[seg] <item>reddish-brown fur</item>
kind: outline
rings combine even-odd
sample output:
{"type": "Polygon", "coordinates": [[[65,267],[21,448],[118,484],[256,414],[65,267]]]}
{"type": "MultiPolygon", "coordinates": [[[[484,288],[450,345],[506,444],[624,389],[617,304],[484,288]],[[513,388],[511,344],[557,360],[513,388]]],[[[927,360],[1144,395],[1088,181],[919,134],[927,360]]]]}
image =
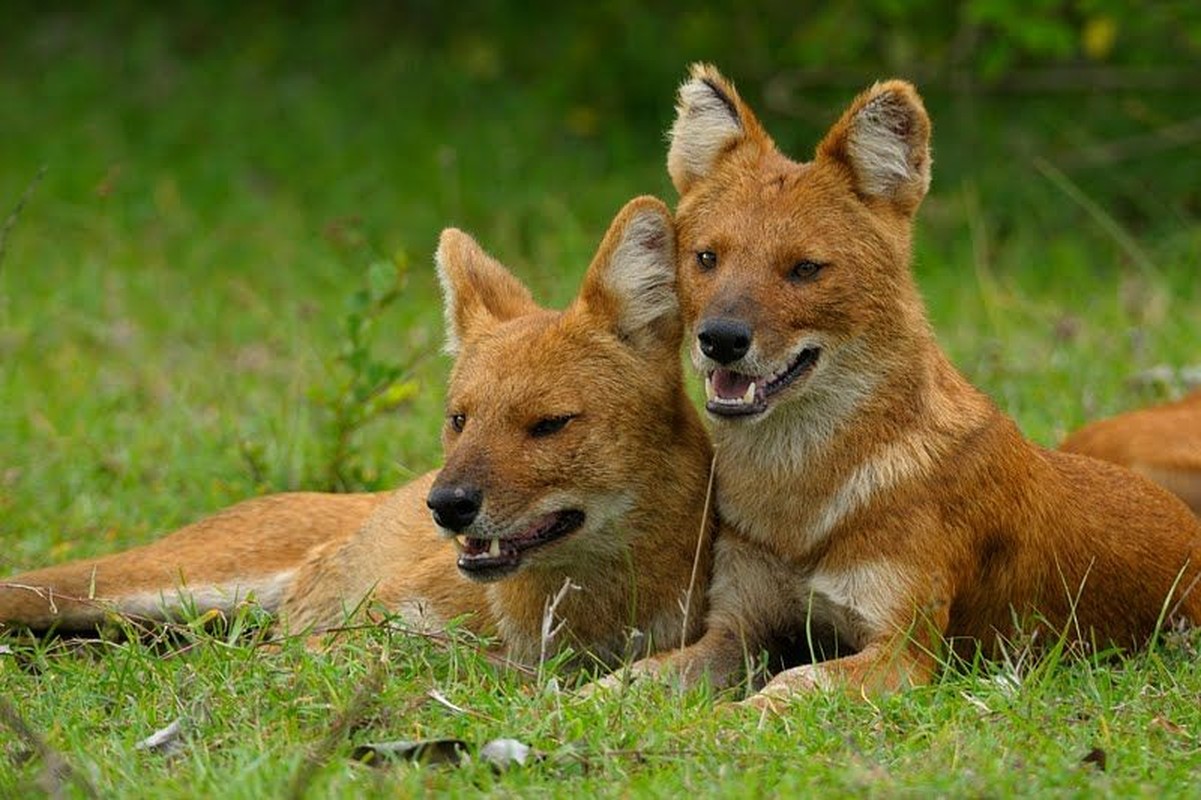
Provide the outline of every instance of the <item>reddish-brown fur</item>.
{"type": "Polygon", "coordinates": [[[634,665],[634,673],[664,672],[688,682],[706,673],[719,685],[737,679],[747,654],[780,641],[792,641],[788,655],[816,660],[777,674],[751,702],[766,708],[814,688],[841,687],[858,694],[929,682],[948,639],[957,652],[995,654],[1019,631],[1101,647],[1141,645],[1161,624],[1201,620],[1201,525],[1177,499],[1130,471],[1081,456],[1045,450],[1025,440],[1013,422],[956,371],[936,343],[909,265],[913,217],[928,187],[930,122],[914,87],[898,80],[879,84],[859,95],[818,146],[814,161],[799,164],[782,155],[729,83],[710,67],[698,65],[682,88],[667,166],[681,197],[676,214],[681,304],[694,364],[711,378],[719,512],[725,524],[718,538],[706,634],[691,648],[634,665]],[[753,334],[748,350],[728,361],[711,354],[701,336],[715,320],[737,323],[753,334]],[[778,376],[791,365],[799,376],[791,383],[778,376]]]}
{"type": "Polygon", "coordinates": [[[1122,465],[1150,479],[1182,498],[1201,517],[1201,391],[1195,391],[1178,401],[1129,412],[1107,419],[1091,423],[1068,437],[1061,445],[1062,450],[1091,456],[1122,465]]]}
{"type": "Polygon", "coordinates": [[[711,450],[704,428],[684,393],[678,353],[682,332],[674,289],[674,233],[669,210],[654,198],[638,198],[622,209],[599,248],[577,300],[563,313],[537,307],[524,287],[463,233],[444,232],[437,257],[445,291],[450,347],[457,357],[448,392],[449,415],[465,414],[462,433],[445,429],[446,466],[390,493],[362,495],[284,494],[248,501],[148,545],[119,554],[18,575],[0,585],[0,621],[40,629],[90,627],[114,610],[157,618],[176,614],[182,604],[227,610],[250,593],[294,631],[338,625],[357,609],[375,603],[417,625],[436,625],[468,614],[467,625],[480,633],[498,634],[512,657],[529,662],[540,657],[546,604],[569,580],[575,585],[556,608],[555,621],[567,623],[550,650],[569,644],[606,662],[697,637],[704,612],[704,586],[696,587],[686,619],[683,602],[697,557],[701,581],[707,576],[712,522],[703,518],[711,450]],[[489,583],[473,581],[456,569],[456,542],[432,522],[425,500],[432,487],[468,477],[480,486],[489,530],[466,529],[463,535],[500,538],[521,533],[539,515],[564,505],[586,511],[584,526],[556,542],[527,552],[516,572],[489,583]],[[533,439],[529,431],[538,420],[567,414],[574,418],[555,434],[533,439]]]}

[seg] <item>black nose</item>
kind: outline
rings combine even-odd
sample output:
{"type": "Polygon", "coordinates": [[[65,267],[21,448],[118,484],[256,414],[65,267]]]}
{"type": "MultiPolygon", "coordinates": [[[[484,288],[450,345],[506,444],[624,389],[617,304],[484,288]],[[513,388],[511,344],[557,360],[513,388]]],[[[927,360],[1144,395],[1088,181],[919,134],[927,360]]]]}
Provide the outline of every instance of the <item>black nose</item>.
{"type": "Polygon", "coordinates": [[[703,321],[698,329],[697,337],[701,350],[705,355],[723,365],[731,363],[743,357],[749,349],[752,338],[752,330],[749,325],[740,320],[727,318],[712,318],[703,321]]]}
{"type": "Polygon", "coordinates": [[[441,527],[456,532],[461,532],[474,521],[482,504],[482,492],[476,487],[464,484],[444,485],[434,485],[427,498],[427,505],[430,509],[435,523],[441,527]]]}

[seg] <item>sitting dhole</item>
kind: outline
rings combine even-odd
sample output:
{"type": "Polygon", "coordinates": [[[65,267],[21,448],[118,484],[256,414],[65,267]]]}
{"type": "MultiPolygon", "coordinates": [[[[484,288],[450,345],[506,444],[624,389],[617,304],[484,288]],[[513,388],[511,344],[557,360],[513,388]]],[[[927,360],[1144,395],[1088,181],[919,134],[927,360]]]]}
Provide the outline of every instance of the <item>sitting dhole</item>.
{"type": "Polygon", "coordinates": [[[708,414],[713,418],[718,508],[723,525],[716,544],[707,631],[691,648],[635,665],[634,673],[665,672],[686,683],[707,673],[719,686],[737,679],[747,654],[782,643],[797,666],[777,674],[750,703],[769,708],[799,693],[830,688],[872,693],[930,681],[947,644],[968,658],[979,648],[992,655],[1020,631],[1044,642],[1060,636],[1095,648],[1141,645],[1161,627],[1201,619],[1201,525],[1179,500],[1133,472],[1089,458],[1043,449],[1025,440],[1013,422],[951,366],[935,341],[910,268],[912,221],[930,181],[930,122],[914,87],[900,81],[881,82],[859,96],[820,143],[811,163],[795,163],[780,152],[729,82],[710,66],[696,66],[680,91],[667,163],[677,190],[678,284],[693,363],[706,381],[708,414]]]}
{"type": "Polygon", "coordinates": [[[702,519],[711,453],[706,433],[684,392],[678,353],[682,335],[674,286],[675,238],[669,210],[648,196],[631,201],[615,218],[588,271],[578,299],[563,313],[541,309],[521,284],[463,232],[446,230],[436,258],[445,298],[449,351],[457,357],[448,390],[444,467],[388,494],[283,494],[247,501],[142,548],[19,575],[0,585],[0,621],[38,629],[91,627],[112,611],[160,619],[176,614],[183,604],[228,610],[249,596],[281,615],[284,628],[297,632],[337,626],[353,610],[372,602],[426,627],[468,614],[467,625],[478,632],[498,634],[513,659],[529,663],[540,656],[544,612],[568,579],[578,588],[565,592],[554,613],[565,628],[552,644],[587,651],[603,662],[696,638],[703,618],[703,586],[690,593],[690,580],[707,576],[712,521],[702,519]]]}
{"type": "Polygon", "coordinates": [[[1201,391],[1195,391],[1181,400],[1129,412],[1091,423],[1072,434],[1062,443],[1060,449],[1091,456],[1119,464],[1143,475],[1182,498],[1201,517],[1201,391]]]}

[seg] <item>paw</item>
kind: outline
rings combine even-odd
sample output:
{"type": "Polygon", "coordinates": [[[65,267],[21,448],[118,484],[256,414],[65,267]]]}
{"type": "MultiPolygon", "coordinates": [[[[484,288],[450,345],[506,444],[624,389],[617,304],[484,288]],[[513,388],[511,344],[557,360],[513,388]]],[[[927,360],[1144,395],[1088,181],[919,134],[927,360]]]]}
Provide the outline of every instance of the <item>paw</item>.
{"type": "Polygon", "coordinates": [[[658,670],[655,665],[639,661],[627,666],[620,668],[605,676],[589,683],[579,689],[578,694],[585,697],[608,693],[614,693],[625,689],[632,685],[658,676],[658,670]]]}
{"type": "Polygon", "coordinates": [[[725,707],[730,712],[738,712],[750,710],[759,714],[778,715],[782,713],[787,705],[787,699],[776,695],[768,695],[761,692],[725,707]]]}
{"type": "Polygon", "coordinates": [[[590,682],[576,690],[576,696],[583,698],[588,698],[613,694],[623,689],[625,685],[633,680],[633,675],[627,676],[620,670],[590,682]]]}
{"type": "Polygon", "coordinates": [[[665,682],[670,681],[671,671],[659,663],[649,659],[645,659],[617,670],[582,687],[577,691],[580,696],[587,697],[602,694],[619,692],[637,684],[660,681],[665,682]]]}
{"type": "Polygon", "coordinates": [[[760,691],[737,704],[740,707],[754,709],[762,713],[781,714],[789,704],[799,698],[821,691],[823,687],[819,679],[819,674],[813,665],[805,665],[779,673],[760,691]]]}

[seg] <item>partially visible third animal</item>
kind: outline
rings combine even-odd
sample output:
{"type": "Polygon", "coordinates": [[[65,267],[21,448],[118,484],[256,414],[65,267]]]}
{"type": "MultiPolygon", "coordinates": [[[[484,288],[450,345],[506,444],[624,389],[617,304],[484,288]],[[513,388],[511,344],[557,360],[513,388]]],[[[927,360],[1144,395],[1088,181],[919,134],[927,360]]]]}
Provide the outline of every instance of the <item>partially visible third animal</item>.
{"type": "Polygon", "coordinates": [[[1182,498],[1201,517],[1201,390],[1197,390],[1178,401],[1132,411],[1089,424],[1069,436],[1061,445],[1062,450],[1091,456],[1122,465],[1150,479],[1182,498]]]}

